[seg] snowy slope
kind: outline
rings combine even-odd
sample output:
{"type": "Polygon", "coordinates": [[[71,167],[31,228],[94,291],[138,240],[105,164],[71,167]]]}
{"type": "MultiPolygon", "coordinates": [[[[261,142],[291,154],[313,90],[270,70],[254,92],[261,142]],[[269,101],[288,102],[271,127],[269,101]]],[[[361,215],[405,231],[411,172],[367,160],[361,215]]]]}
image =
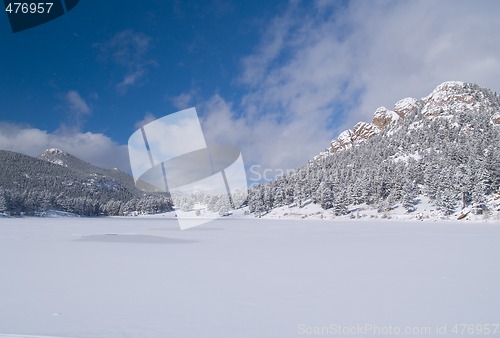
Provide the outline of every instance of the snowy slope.
{"type": "MultiPolygon", "coordinates": [[[[262,338],[319,336],[305,333],[336,327],[390,328],[431,330],[429,334],[414,334],[406,336],[457,337],[452,331],[454,324],[469,323],[484,326],[498,323],[500,297],[498,259],[500,255],[500,224],[483,224],[369,221],[345,222],[222,219],[182,232],[174,220],[143,218],[102,218],[44,219],[0,219],[0,293],[0,337],[18,337],[24,335],[90,338],[141,337],[173,337],[262,338]],[[446,334],[437,334],[436,329],[447,325],[446,334]]],[[[322,336],[377,336],[373,330],[356,335],[326,334],[322,336]]],[[[500,337],[498,330],[489,337],[500,337]]]]}
{"type": "Polygon", "coordinates": [[[469,83],[450,81],[439,85],[427,96],[421,99],[407,98],[398,101],[392,110],[382,107],[376,109],[372,123],[358,122],[353,129],[345,130],[331,143],[330,147],[293,173],[288,173],[266,184],[253,186],[249,195],[249,209],[258,216],[271,217],[271,215],[323,218],[358,218],[469,219],[500,220],[500,117],[500,96],[491,90],[469,83]],[[312,201],[314,208],[309,213],[302,210],[288,210],[289,205],[301,205],[306,201],[312,201]]]}
{"type": "Polygon", "coordinates": [[[8,151],[0,150],[0,209],[0,213],[6,212],[15,215],[23,214],[34,215],[42,215],[53,210],[64,211],[86,216],[111,215],[125,214],[130,211],[138,211],[148,213],[171,210],[171,201],[167,196],[156,194],[147,194],[136,188],[132,176],[118,170],[100,168],[92,165],[58,149],[48,149],[38,158],[8,151]],[[145,207],[141,209],[137,207],[138,202],[145,207]]]}

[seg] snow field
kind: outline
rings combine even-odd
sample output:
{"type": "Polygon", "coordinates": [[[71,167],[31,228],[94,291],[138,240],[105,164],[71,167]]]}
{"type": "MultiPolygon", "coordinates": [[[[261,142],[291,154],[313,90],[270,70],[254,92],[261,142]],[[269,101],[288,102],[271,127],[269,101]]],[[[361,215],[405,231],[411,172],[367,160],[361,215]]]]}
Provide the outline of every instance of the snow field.
{"type": "MultiPolygon", "coordinates": [[[[454,336],[450,331],[453,324],[462,323],[485,325],[500,322],[500,272],[497,264],[500,254],[500,223],[423,222],[374,220],[352,221],[289,220],[224,218],[181,232],[175,220],[158,217],[132,218],[32,218],[0,219],[0,337],[17,337],[24,335],[71,337],[297,337],[313,335],[316,328],[351,327],[370,324],[382,327],[428,327],[434,330],[440,325],[448,325],[447,336],[454,336]]],[[[323,330],[323,336],[346,336],[323,330]]],[[[500,337],[500,328],[496,333],[489,337],[500,337]]],[[[362,336],[374,336],[368,332],[362,336]]]]}

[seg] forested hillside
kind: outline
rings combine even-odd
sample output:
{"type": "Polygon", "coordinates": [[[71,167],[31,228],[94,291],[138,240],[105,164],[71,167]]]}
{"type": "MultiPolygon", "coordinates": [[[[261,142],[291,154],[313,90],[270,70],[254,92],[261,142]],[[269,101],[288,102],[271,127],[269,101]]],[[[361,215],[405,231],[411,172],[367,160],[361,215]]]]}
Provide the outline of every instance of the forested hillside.
{"type": "Polygon", "coordinates": [[[133,178],[128,174],[112,169],[102,169],[80,160],[58,149],[49,149],[41,155],[39,159],[17,153],[0,150],[0,213],[15,215],[23,214],[28,215],[40,215],[49,210],[57,210],[87,216],[110,215],[125,215],[131,213],[156,213],[172,210],[172,203],[169,197],[164,194],[146,194],[135,188],[133,178]]]}
{"type": "Polygon", "coordinates": [[[330,147],[296,172],[285,175],[271,182],[253,187],[250,192],[249,203],[251,212],[261,215],[276,207],[293,204],[301,205],[305,201],[317,203],[324,209],[333,209],[333,214],[339,216],[364,208],[373,208],[382,213],[388,212],[398,205],[404,207],[408,213],[414,212],[423,197],[428,198],[442,215],[450,215],[465,207],[472,207],[476,212],[485,214],[498,213],[500,177],[500,98],[498,94],[473,84],[457,82],[447,82],[437,87],[430,95],[419,100],[408,98],[396,103],[394,111],[381,107],[375,112],[373,123],[359,123],[351,130],[343,132],[338,139],[333,141],[330,147]]]}

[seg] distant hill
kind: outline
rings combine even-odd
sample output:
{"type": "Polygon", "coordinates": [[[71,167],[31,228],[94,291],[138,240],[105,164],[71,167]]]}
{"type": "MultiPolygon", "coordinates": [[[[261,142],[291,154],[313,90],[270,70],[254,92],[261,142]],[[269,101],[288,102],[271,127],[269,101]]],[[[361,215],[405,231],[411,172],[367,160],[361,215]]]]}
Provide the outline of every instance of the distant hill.
{"type": "Polygon", "coordinates": [[[464,217],[469,211],[499,218],[500,192],[500,96],[495,92],[472,83],[454,82],[445,82],[423,99],[408,98],[398,101],[392,110],[382,107],[376,109],[372,123],[360,122],[351,129],[342,132],[337,139],[333,140],[328,148],[295,172],[283,176],[271,182],[253,187],[250,192],[249,201],[250,210],[258,215],[263,215],[273,209],[291,204],[301,206],[305,201],[319,204],[325,210],[331,209],[334,217],[348,215],[352,218],[360,217],[365,210],[374,209],[387,218],[395,208],[404,208],[408,214],[414,213],[420,217],[427,217],[431,212],[446,217],[464,217]],[[420,206],[424,200],[430,201],[432,209],[421,210],[420,206]]]}
{"type": "Polygon", "coordinates": [[[36,158],[8,151],[0,150],[0,213],[37,215],[41,215],[48,210],[57,210],[87,216],[110,215],[121,215],[133,213],[155,213],[173,210],[170,197],[165,194],[144,193],[136,188],[132,177],[128,174],[115,169],[105,169],[94,166],[58,149],[48,149],[36,158]]]}

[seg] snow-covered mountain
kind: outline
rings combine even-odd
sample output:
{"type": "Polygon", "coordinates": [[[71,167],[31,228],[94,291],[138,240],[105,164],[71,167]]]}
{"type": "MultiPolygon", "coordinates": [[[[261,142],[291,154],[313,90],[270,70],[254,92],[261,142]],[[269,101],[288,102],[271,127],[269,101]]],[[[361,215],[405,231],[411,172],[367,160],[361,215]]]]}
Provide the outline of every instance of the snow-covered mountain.
{"type": "Polygon", "coordinates": [[[359,122],[352,128],[341,133],[326,150],[315,157],[306,165],[296,171],[267,184],[256,186],[251,189],[249,200],[250,210],[259,214],[266,214],[272,209],[311,203],[319,205],[325,210],[332,209],[333,216],[359,217],[374,209],[386,217],[398,209],[406,213],[426,217],[430,214],[452,217],[461,217],[472,211],[483,216],[500,218],[500,97],[497,93],[474,84],[454,81],[443,83],[422,99],[406,98],[397,102],[391,110],[384,107],[377,108],[371,122],[359,122]]]}
{"type": "Polygon", "coordinates": [[[117,169],[106,169],[95,166],[59,149],[53,148],[44,151],[39,157],[41,159],[70,169],[73,171],[88,175],[90,173],[102,177],[107,178],[111,181],[116,182],[127,189],[127,190],[132,192],[135,197],[143,194],[137,190],[132,177],[128,174],[117,169]]]}
{"type": "Polygon", "coordinates": [[[103,169],[81,160],[59,149],[52,148],[45,151],[37,158],[0,149],[0,213],[21,214],[42,214],[48,210],[56,210],[68,212],[80,215],[120,215],[132,212],[153,213],[172,210],[172,203],[170,198],[163,194],[147,194],[137,189],[131,176],[116,169],[103,169]]]}
{"type": "Polygon", "coordinates": [[[66,158],[70,156],[70,155],[59,149],[55,148],[52,148],[45,150],[40,156],[41,159],[44,159],[52,163],[60,165],[68,168],[68,164],[65,162],[66,158]]]}
{"type": "MultiPolygon", "coordinates": [[[[424,118],[434,119],[439,118],[453,119],[458,111],[470,111],[483,112],[486,116],[490,115],[490,120],[493,124],[500,125],[500,100],[498,95],[490,90],[473,84],[456,81],[449,81],[441,84],[434,89],[432,93],[425,97],[418,99],[409,97],[396,102],[392,111],[383,106],[376,109],[371,123],[363,122],[359,122],[351,129],[343,131],[330,145],[326,150],[315,157],[314,160],[324,157],[341,150],[347,149],[354,145],[357,145],[387,129],[399,128],[398,122],[406,117],[417,114],[424,118]]],[[[389,135],[392,133],[385,133],[389,135]]]]}

